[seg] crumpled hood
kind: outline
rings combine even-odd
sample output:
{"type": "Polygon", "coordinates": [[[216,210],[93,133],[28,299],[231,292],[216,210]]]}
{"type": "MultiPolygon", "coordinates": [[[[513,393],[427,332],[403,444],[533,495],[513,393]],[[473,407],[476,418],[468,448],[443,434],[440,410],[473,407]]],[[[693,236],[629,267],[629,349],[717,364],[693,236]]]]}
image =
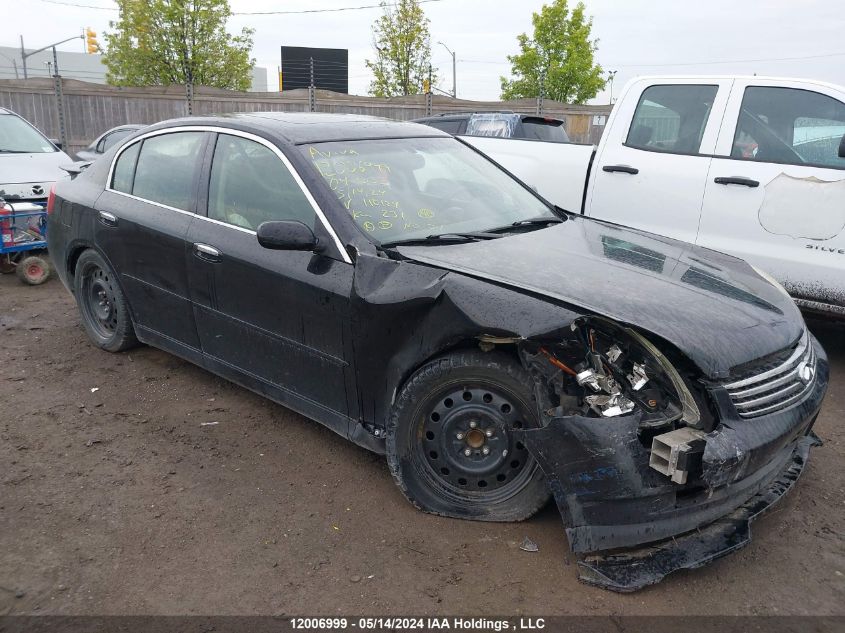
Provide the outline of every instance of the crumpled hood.
{"type": "Polygon", "coordinates": [[[453,245],[400,247],[399,252],[409,259],[539,294],[651,332],[677,346],[711,379],[725,378],[732,368],[780,350],[796,342],[805,328],[802,316],[791,299],[757,274],[747,263],[734,257],[675,240],[575,215],[567,222],[545,229],[492,240],[453,245]]]}
{"type": "Polygon", "coordinates": [[[0,153],[0,191],[4,190],[10,198],[16,196],[28,198],[42,196],[31,192],[32,185],[40,185],[44,190],[43,198],[48,194],[50,185],[57,181],[68,177],[67,173],[59,167],[69,165],[73,162],[63,151],[52,152],[21,154],[9,153],[0,153]]]}

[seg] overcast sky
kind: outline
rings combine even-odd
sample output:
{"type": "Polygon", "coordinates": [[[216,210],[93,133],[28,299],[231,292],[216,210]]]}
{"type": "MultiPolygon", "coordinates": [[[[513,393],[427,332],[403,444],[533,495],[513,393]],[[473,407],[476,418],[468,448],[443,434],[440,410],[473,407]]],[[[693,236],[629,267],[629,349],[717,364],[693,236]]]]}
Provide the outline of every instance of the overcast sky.
{"type": "MultiPolygon", "coordinates": [[[[607,70],[617,70],[615,93],[631,77],[648,74],[764,74],[822,79],[845,85],[845,12],[842,0],[708,0],[700,3],[680,0],[585,0],[587,11],[594,19],[593,35],[599,39],[596,60],[607,70]]],[[[457,96],[472,99],[496,99],[499,95],[499,76],[509,72],[506,56],[517,51],[516,35],[531,31],[531,13],[542,6],[543,0],[433,0],[422,5],[431,22],[433,62],[440,70],[440,88],[451,90],[451,58],[439,40],[457,53],[457,96]]],[[[277,75],[281,45],[349,48],[350,57],[350,92],[365,95],[370,79],[363,60],[373,55],[371,26],[380,9],[364,9],[336,12],[277,15],[238,15],[231,20],[230,31],[246,26],[256,29],[253,55],[259,65],[268,68],[270,89],[278,86],[277,75]]],[[[0,0],[3,27],[0,45],[19,45],[18,34],[23,34],[27,48],[37,48],[70,36],[87,25],[102,33],[118,12],[57,4],[43,0],[0,0]]],[[[234,12],[314,10],[377,4],[378,0],[230,0],[234,12]]],[[[115,8],[111,0],[54,0],[73,4],[115,8]]],[[[82,42],[73,42],[61,48],[82,51],[82,42]]],[[[606,91],[594,101],[606,103],[609,97],[606,91]]]]}

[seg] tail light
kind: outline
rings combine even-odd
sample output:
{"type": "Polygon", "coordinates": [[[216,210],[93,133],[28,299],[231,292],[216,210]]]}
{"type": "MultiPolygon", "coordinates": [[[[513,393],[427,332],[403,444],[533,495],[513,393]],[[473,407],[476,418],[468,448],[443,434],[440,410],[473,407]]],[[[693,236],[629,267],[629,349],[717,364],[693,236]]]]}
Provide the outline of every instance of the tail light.
{"type": "Polygon", "coordinates": [[[55,201],[55,183],[51,185],[48,197],[47,204],[47,213],[50,214],[54,211],[55,201]]]}

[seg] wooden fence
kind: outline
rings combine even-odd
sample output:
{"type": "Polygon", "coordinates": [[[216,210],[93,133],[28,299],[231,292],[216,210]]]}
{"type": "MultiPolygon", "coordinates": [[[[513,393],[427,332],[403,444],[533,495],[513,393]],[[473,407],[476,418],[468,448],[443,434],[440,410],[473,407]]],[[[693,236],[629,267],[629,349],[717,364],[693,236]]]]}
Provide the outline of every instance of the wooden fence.
{"type": "MultiPolygon", "coordinates": [[[[105,130],[126,123],[150,124],[163,120],[188,115],[189,107],[184,86],[129,88],[95,84],[74,80],[61,80],[68,151],[72,153],[86,146],[105,130]]],[[[208,88],[194,88],[191,106],[194,115],[260,111],[308,111],[310,98],[308,89],[293,90],[280,93],[247,93],[208,88]]],[[[45,77],[25,80],[0,80],[0,107],[8,108],[30,121],[51,138],[59,138],[59,112],[54,81],[45,77]]],[[[348,95],[321,90],[315,90],[315,111],[322,112],[365,114],[400,120],[408,120],[426,115],[426,95],[391,98],[380,98],[348,95]]],[[[563,119],[570,138],[575,142],[596,143],[601,136],[610,106],[579,106],[545,100],[542,107],[545,115],[563,119]]],[[[535,114],[537,105],[535,98],[504,102],[485,102],[458,100],[438,95],[432,97],[432,113],[501,110],[535,114]]]]}

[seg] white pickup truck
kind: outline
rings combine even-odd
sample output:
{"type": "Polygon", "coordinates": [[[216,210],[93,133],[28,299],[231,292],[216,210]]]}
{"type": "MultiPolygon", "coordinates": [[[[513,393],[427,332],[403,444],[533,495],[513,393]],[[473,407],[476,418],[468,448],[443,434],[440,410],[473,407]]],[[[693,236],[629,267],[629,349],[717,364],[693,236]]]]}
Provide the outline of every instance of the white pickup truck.
{"type": "Polygon", "coordinates": [[[462,137],[554,203],[565,209],[734,254],[763,269],[780,282],[803,309],[845,316],[845,87],[810,80],[752,77],[647,77],[628,82],[610,116],[599,146],[479,137],[462,137]]]}

